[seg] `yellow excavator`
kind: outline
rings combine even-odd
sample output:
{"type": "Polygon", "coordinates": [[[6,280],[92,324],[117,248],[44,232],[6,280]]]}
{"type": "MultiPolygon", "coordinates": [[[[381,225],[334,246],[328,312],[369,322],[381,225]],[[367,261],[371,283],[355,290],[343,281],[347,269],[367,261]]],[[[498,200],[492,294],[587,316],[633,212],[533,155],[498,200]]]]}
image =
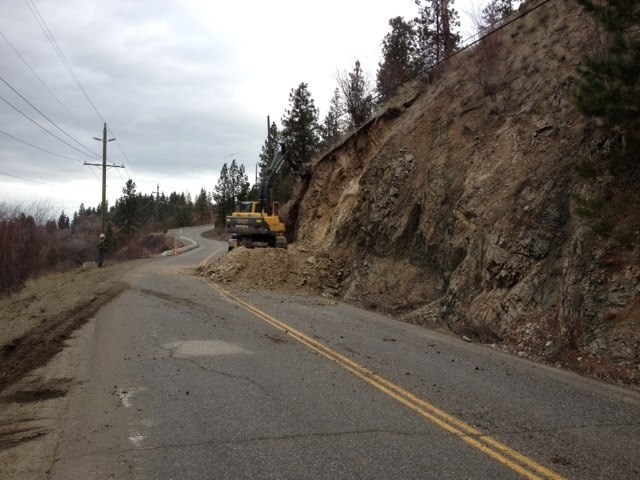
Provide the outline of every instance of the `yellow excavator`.
{"type": "Polygon", "coordinates": [[[287,241],[285,235],[285,226],[282,222],[279,214],[280,207],[278,202],[268,203],[269,191],[272,181],[282,165],[284,160],[284,153],[280,150],[274,157],[263,178],[260,191],[260,199],[256,201],[247,201],[239,202],[232,214],[225,217],[225,226],[226,232],[231,234],[228,244],[229,251],[238,246],[243,246],[247,248],[262,247],[270,247],[287,248],[287,241]]]}

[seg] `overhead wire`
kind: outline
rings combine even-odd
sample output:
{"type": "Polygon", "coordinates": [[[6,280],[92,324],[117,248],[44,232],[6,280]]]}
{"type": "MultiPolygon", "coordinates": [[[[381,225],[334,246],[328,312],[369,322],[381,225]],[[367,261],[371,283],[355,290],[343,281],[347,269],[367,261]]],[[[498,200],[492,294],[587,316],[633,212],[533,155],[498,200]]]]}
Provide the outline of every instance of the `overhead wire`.
{"type": "MultiPolygon", "coordinates": [[[[116,146],[119,150],[129,165],[132,170],[136,170],[132,163],[131,161],[125,152],[121,144],[121,141],[116,141],[116,146]]],[[[108,126],[107,129],[111,136],[118,138],[118,137],[112,129],[113,128],[108,126]]]]}
{"type": "MultiPolygon", "coordinates": [[[[11,138],[16,141],[24,144],[30,146],[30,147],[57,157],[66,159],[78,162],[82,162],[83,161],[72,157],[70,157],[53,152],[33,144],[25,140],[15,136],[7,132],[0,130],[0,134],[2,134],[11,138]]],[[[94,171],[90,170],[94,177],[99,180],[94,171]]]]}
{"type": "MultiPolygon", "coordinates": [[[[106,121],[93,102],[77,76],[70,63],[67,59],[36,5],[34,0],[24,0],[31,13],[39,25],[41,29],[74,82],[96,114],[101,121],[106,124],[106,121]]],[[[124,152],[121,145],[117,143],[117,146],[127,161],[131,164],[130,160],[124,152]]]]}
{"type": "MultiPolygon", "coordinates": [[[[0,95],[0,100],[4,101],[8,105],[20,114],[36,125],[50,135],[79,153],[83,155],[89,156],[87,153],[79,149],[73,145],[67,142],[63,139],[59,137],[38,122],[30,117],[29,116],[3,97],[0,95]]],[[[96,158],[100,158],[99,156],[96,158]]]]}
{"type": "Polygon", "coordinates": [[[87,134],[91,138],[91,134],[85,125],[73,114],[40,76],[31,66],[24,57],[18,50],[0,30],[0,35],[23,63],[32,73],[49,93],[67,113],[87,134]]]}
{"type": "MultiPolygon", "coordinates": [[[[97,108],[80,81],[56,40],[54,36],[40,12],[34,0],[25,0],[25,3],[36,21],[67,71],[74,82],[100,120],[106,124],[104,118],[97,108]]],[[[119,143],[116,144],[127,161],[131,166],[131,162],[119,143]]],[[[86,132],[91,135],[86,128],[83,126],[86,132]]],[[[122,180],[122,176],[118,170],[118,174],[122,180]]],[[[102,158],[97,154],[95,154],[98,159],[102,158]]],[[[96,174],[90,169],[95,177],[97,178],[96,174]]],[[[20,56],[17,50],[16,53],[20,56]]]]}
{"type": "MultiPolygon", "coordinates": [[[[503,29],[509,25],[517,21],[539,8],[553,0],[541,0],[539,3],[517,15],[512,17],[507,21],[496,27],[490,26],[486,27],[475,34],[468,37],[461,43],[465,46],[456,50],[447,56],[438,61],[423,68],[403,78],[398,83],[379,93],[366,99],[366,101],[374,103],[394,90],[414,80],[420,76],[430,71],[435,69],[442,64],[448,61],[457,55],[477,44],[483,40],[503,29]],[[474,41],[465,45],[464,44],[475,37],[479,37],[474,41]]],[[[345,109],[340,113],[339,111],[339,117],[346,116],[349,112],[345,109]]]]}
{"type": "Polygon", "coordinates": [[[7,172],[0,172],[0,175],[2,175],[22,180],[36,183],[46,185],[54,186],[58,187],[62,187],[64,185],[49,183],[37,180],[27,178],[6,173],[7,172]]]}
{"type": "Polygon", "coordinates": [[[82,163],[82,160],[53,152],[33,144],[27,141],[13,135],[7,132],[0,130],[0,134],[4,135],[11,138],[16,141],[22,143],[31,147],[38,150],[57,157],[66,159],[82,163]]]}
{"type": "Polygon", "coordinates": [[[48,40],[54,49],[54,50],[72,78],[95,112],[100,120],[104,123],[106,123],[104,119],[82,85],[59,45],[58,44],[39,11],[34,1],[35,0],[24,0],[27,6],[36,20],[48,40]]]}
{"type": "Polygon", "coordinates": [[[99,154],[91,150],[69,134],[61,127],[47,116],[32,103],[15,88],[10,84],[0,75],[0,81],[4,83],[8,87],[17,95],[37,112],[56,128],[70,139],[83,148],[92,156],[96,158],[100,158],[99,154]]]}
{"type": "Polygon", "coordinates": [[[158,178],[160,180],[182,173],[198,168],[211,163],[229,158],[239,154],[256,148],[260,148],[260,145],[249,147],[244,149],[212,160],[206,161],[188,168],[173,172],[164,176],[158,178]]]}

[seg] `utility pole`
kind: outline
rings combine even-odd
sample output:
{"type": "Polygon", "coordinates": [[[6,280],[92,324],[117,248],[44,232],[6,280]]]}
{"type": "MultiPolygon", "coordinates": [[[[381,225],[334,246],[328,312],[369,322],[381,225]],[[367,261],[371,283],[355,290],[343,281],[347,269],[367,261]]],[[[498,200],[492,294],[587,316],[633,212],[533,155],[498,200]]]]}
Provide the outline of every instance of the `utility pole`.
{"type": "Polygon", "coordinates": [[[159,201],[159,183],[157,183],[156,198],[156,205],[154,219],[157,224],[158,221],[159,201]]]}
{"type": "Polygon", "coordinates": [[[102,167],[102,202],[101,206],[102,212],[102,233],[105,233],[106,227],[106,172],[107,168],[124,168],[124,165],[117,165],[115,164],[107,165],[106,161],[107,157],[107,143],[116,140],[115,138],[107,139],[107,130],[106,123],[105,121],[103,131],[103,138],[93,137],[95,140],[103,142],[103,151],[102,164],[84,162],[85,165],[102,167]]]}

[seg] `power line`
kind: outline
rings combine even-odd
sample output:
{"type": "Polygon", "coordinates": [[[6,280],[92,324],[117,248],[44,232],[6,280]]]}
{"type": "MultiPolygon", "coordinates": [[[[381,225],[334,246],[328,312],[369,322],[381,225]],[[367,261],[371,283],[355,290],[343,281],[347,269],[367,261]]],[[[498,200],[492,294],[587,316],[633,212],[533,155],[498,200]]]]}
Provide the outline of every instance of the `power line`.
{"type": "Polygon", "coordinates": [[[210,160],[188,168],[178,171],[169,174],[159,178],[159,180],[163,179],[201,167],[208,164],[228,158],[232,157],[241,153],[260,147],[260,145],[256,145],[258,146],[253,146],[224,156],[216,159],[210,160]]]}
{"type": "MultiPolygon", "coordinates": [[[[116,145],[125,159],[128,163],[133,172],[134,169],[135,171],[135,169],[131,161],[126,154],[123,149],[119,140],[116,145]]],[[[109,127],[109,134],[115,137],[118,137],[112,129],[113,128],[109,127]]]]}
{"type": "Polygon", "coordinates": [[[106,123],[102,116],[97,109],[79,80],[58,44],[39,11],[33,0],[24,0],[27,6],[36,20],[46,37],[49,41],[61,61],[74,81],[89,103],[101,121],[106,123]]]}
{"type": "Polygon", "coordinates": [[[57,157],[66,159],[78,162],[82,162],[82,160],[55,153],[35,145],[29,142],[15,136],[4,131],[0,130],[0,134],[5,135],[19,142],[27,145],[33,148],[49,154],[57,157]]]}
{"type": "Polygon", "coordinates": [[[14,175],[3,172],[0,172],[0,175],[4,175],[10,177],[22,180],[40,184],[54,186],[58,187],[62,187],[62,185],[49,183],[31,179],[14,175]]]}
{"type": "Polygon", "coordinates": [[[49,87],[46,83],[31,66],[4,34],[0,30],[0,35],[11,48],[14,52],[40,82],[44,87],[50,94],[67,113],[82,129],[84,129],[88,136],[92,136],[86,127],[86,126],[81,123],[65,105],[55,94],[49,87]]]}
{"type": "MultiPolygon", "coordinates": [[[[81,83],[63,52],[38,9],[34,1],[35,0],[25,0],[27,6],[36,20],[49,42],[56,52],[60,60],[66,68],[69,74],[92,108],[102,122],[107,123],[91,99],[81,83]]],[[[118,142],[117,147],[132,168],[133,166],[131,161],[120,144],[118,142]]],[[[109,133],[116,136],[110,128],[109,133]]]]}
{"type": "Polygon", "coordinates": [[[80,150],[71,144],[60,138],[36,121],[23,112],[8,101],[4,97],[0,96],[0,100],[4,101],[8,105],[23,116],[43,130],[61,142],[65,144],[76,151],[84,155],[89,156],[88,154],[80,150]]]}
{"type": "MultiPolygon", "coordinates": [[[[540,7],[550,2],[552,0],[543,0],[531,8],[526,10],[497,27],[486,27],[475,34],[469,37],[462,42],[463,44],[477,36],[478,39],[468,44],[433,64],[429,65],[418,71],[402,79],[398,83],[382,92],[380,92],[376,95],[370,97],[365,101],[375,102],[392,91],[401,86],[436,68],[461,53],[501,30],[505,28],[509,25],[519,20],[540,7]],[[485,31],[489,31],[489,33],[482,35],[485,31]]],[[[339,115],[339,117],[349,114],[348,110],[344,109],[339,115]]]]}
{"type": "MultiPolygon", "coordinates": [[[[31,143],[17,137],[1,130],[0,129],[0,134],[3,134],[19,142],[27,145],[33,148],[49,154],[58,157],[78,162],[82,162],[81,160],[55,153],[35,145],[31,144],[31,143]]],[[[92,169],[91,172],[96,179],[99,179],[92,169]]]]}
{"type": "Polygon", "coordinates": [[[116,170],[116,171],[123,182],[125,181],[121,174],[119,170],[116,170]]]}
{"type": "Polygon", "coordinates": [[[10,84],[0,75],[0,80],[6,85],[24,101],[55,127],[70,139],[80,146],[86,150],[93,156],[97,158],[100,158],[98,154],[92,151],[69,134],[48,117],[34,105],[10,84]]]}

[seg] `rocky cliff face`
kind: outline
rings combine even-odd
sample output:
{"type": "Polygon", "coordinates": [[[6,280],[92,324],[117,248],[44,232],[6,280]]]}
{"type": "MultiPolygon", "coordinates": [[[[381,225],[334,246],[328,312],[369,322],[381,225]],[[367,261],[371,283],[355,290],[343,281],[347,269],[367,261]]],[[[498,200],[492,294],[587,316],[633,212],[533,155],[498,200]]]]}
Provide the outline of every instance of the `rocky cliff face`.
{"type": "Polygon", "coordinates": [[[627,248],[595,234],[589,221],[576,216],[574,198],[616,189],[614,179],[584,180],[575,175],[575,163],[603,156],[608,142],[577,113],[571,102],[571,89],[592,30],[589,17],[570,2],[552,2],[502,31],[494,60],[488,74],[477,49],[460,54],[430,81],[411,85],[373,119],[315,162],[311,180],[297,207],[298,240],[332,255],[341,266],[339,292],[340,297],[395,314],[408,321],[446,328],[485,341],[506,345],[522,356],[545,359],[637,383],[640,375],[640,263],[637,248],[627,248]]]}

